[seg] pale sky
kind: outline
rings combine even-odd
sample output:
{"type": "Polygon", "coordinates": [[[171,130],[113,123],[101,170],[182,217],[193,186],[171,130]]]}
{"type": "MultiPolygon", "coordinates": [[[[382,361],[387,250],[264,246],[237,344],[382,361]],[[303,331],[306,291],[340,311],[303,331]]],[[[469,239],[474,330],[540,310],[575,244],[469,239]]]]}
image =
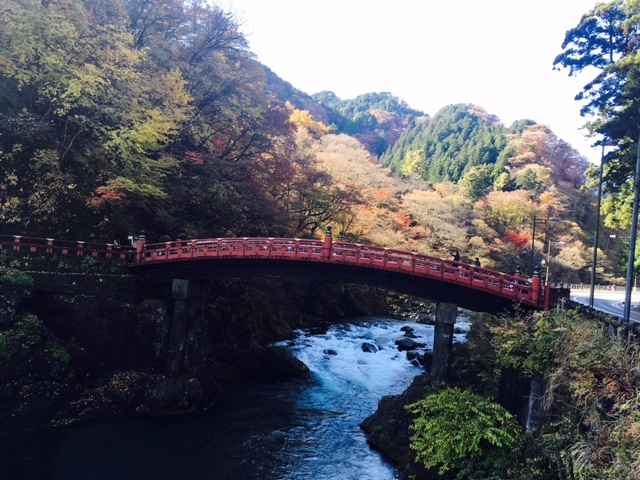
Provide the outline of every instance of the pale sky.
{"type": "Polygon", "coordinates": [[[344,100],[372,92],[389,92],[407,102],[413,108],[434,116],[443,106],[458,103],[470,103],[482,106],[508,126],[515,120],[528,118],[549,126],[556,134],[592,161],[600,162],[600,150],[590,146],[599,139],[586,139],[580,129],[586,120],[579,113],[581,104],[573,99],[590,77],[569,77],[566,70],[554,71],[552,67],[555,56],[560,53],[565,32],[577,25],[581,17],[596,5],[597,0],[477,0],[219,0],[218,4],[226,10],[232,10],[242,21],[242,29],[259,61],[307,95],[328,89],[344,100]]]}

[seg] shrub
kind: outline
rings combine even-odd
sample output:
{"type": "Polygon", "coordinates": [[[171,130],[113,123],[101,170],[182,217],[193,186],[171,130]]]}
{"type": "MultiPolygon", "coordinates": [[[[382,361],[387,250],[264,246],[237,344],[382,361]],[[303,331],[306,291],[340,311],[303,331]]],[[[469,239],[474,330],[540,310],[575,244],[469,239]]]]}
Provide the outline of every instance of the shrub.
{"type": "Polygon", "coordinates": [[[474,478],[471,472],[483,470],[485,476],[488,463],[496,474],[506,471],[510,449],[520,443],[522,436],[520,427],[513,416],[502,407],[490,399],[459,388],[449,388],[425,398],[405,408],[410,412],[417,415],[410,427],[415,433],[411,437],[410,446],[416,453],[416,460],[424,465],[427,469],[438,467],[440,476],[450,470],[459,470],[458,478],[474,478]]]}
{"type": "Polygon", "coordinates": [[[13,269],[8,269],[4,274],[0,276],[0,284],[15,286],[20,286],[33,287],[34,283],[34,279],[25,273],[19,270],[13,269]]]}
{"type": "Polygon", "coordinates": [[[54,358],[59,361],[66,364],[71,360],[70,354],[68,352],[65,348],[54,340],[50,340],[47,345],[48,348],[54,358]]]}
{"type": "Polygon", "coordinates": [[[0,332],[0,361],[6,361],[10,359],[14,352],[14,348],[9,337],[3,332],[0,332]]]}
{"type": "Polygon", "coordinates": [[[99,262],[93,257],[89,256],[85,256],[82,262],[82,266],[81,267],[83,271],[88,273],[93,272],[99,270],[100,266],[99,262]]]}
{"type": "Polygon", "coordinates": [[[548,315],[543,316],[539,315],[535,316],[531,315],[526,317],[518,316],[512,319],[505,317],[501,319],[501,324],[492,328],[491,331],[494,336],[493,345],[496,351],[498,363],[502,366],[518,369],[527,375],[535,373],[547,374],[553,369],[554,360],[551,354],[560,330],[556,324],[555,317],[548,315]]]}

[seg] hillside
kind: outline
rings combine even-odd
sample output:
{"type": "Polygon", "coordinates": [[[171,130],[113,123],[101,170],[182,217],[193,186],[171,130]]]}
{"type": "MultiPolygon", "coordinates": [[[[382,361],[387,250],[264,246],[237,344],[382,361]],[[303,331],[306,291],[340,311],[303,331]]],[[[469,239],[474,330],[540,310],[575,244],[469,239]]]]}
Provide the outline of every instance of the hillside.
{"type": "MultiPolygon", "coordinates": [[[[558,245],[550,254],[555,274],[568,281],[586,280],[589,268],[588,236],[593,229],[593,193],[582,189],[586,161],[546,127],[524,119],[507,128],[494,115],[475,105],[450,105],[433,114],[417,111],[390,92],[367,93],[346,101],[327,91],[310,95],[299,90],[256,61],[233,16],[218,7],[178,2],[164,4],[135,1],[63,3],[4,0],[0,45],[0,159],[4,175],[0,179],[0,233],[103,241],[122,240],[143,228],[151,240],[219,236],[315,236],[329,224],[339,225],[350,239],[446,256],[455,248],[471,261],[478,256],[483,264],[508,271],[527,261],[519,253],[524,246],[533,247],[536,264],[551,240],[558,245]],[[558,217],[562,222],[541,230],[532,240],[532,219],[558,217]]],[[[601,257],[609,272],[613,263],[601,257]]]]}

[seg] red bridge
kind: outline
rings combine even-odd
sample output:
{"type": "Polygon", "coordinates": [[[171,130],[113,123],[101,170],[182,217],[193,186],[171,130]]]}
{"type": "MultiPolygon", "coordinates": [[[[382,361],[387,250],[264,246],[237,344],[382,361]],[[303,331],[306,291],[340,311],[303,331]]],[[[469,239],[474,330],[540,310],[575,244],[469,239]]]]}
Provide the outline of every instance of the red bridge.
{"type": "Polygon", "coordinates": [[[569,298],[569,289],[546,286],[537,272],[529,279],[427,255],[380,247],[334,241],[328,231],[324,240],[280,238],[220,238],[181,240],[161,243],[147,244],[142,234],[134,247],[9,236],[0,236],[0,248],[21,252],[113,258],[129,261],[130,272],[143,276],[148,284],[166,283],[176,279],[198,279],[263,275],[276,276],[289,276],[334,282],[366,284],[441,302],[450,303],[475,311],[499,313],[519,305],[527,309],[548,310],[560,297],[569,298]]]}

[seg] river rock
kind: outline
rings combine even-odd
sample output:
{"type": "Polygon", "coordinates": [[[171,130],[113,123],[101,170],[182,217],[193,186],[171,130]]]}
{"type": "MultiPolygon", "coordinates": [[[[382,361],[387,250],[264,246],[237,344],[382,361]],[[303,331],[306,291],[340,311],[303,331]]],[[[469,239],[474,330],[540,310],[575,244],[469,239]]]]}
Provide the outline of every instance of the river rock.
{"type": "Polygon", "coordinates": [[[252,351],[251,360],[251,372],[262,378],[282,379],[301,376],[309,374],[309,368],[301,361],[294,356],[288,349],[274,346],[267,346],[269,347],[259,348],[252,351]]]}
{"type": "Polygon", "coordinates": [[[410,338],[405,337],[395,341],[395,343],[398,347],[398,351],[405,351],[414,350],[425,347],[425,344],[416,341],[410,338]]]}
{"type": "Polygon", "coordinates": [[[147,406],[154,410],[177,410],[187,408],[187,401],[184,394],[184,387],[178,379],[171,379],[165,378],[156,387],[147,392],[146,399],[147,406]]]}
{"type": "Polygon", "coordinates": [[[415,453],[409,447],[411,431],[409,427],[414,417],[405,410],[405,405],[416,402],[424,397],[426,388],[431,382],[431,378],[427,375],[422,375],[415,378],[410,387],[400,395],[386,396],[379,401],[377,411],[360,424],[361,429],[367,434],[368,443],[375,449],[379,451],[401,470],[404,478],[410,478],[409,475],[416,475],[416,478],[424,478],[425,470],[414,461],[415,453]]]}
{"type": "Polygon", "coordinates": [[[377,346],[369,342],[364,342],[361,346],[362,351],[366,353],[374,353],[378,351],[379,349],[377,346]]]}

